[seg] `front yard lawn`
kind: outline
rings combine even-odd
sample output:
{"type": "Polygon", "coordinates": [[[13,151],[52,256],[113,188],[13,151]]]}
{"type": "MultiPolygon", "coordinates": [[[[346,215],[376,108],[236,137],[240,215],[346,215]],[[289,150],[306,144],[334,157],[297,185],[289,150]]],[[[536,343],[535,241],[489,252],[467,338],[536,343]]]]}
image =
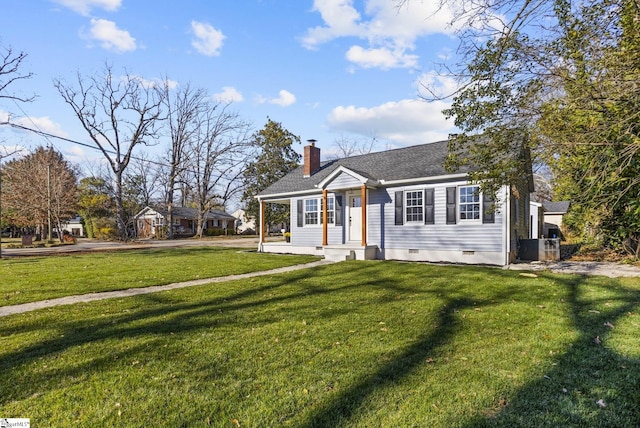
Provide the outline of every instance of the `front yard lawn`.
{"type": "Polygon", "coordinates": [[[12,305],[72,295],[160,285],[191,280],[247,273],[310,262],[318,259],[318,257],[294,255],[284,256],[230,248],[216,247],[199,247],[193,248],[135,250],[62,256],[25,257],[0,259],[0,306],[12,305]]]}
{"type": "Polygon", "coordinates": [[[49,309],[2,318],[0,325],[0,417],[29,417],[33,426],[315,427],[640,426],[640,312],[640,280],[572,276],[541,273],[534,277],[492,268],[424,265],[407,263],[350,261],[291,273],[195,287],[154,294],[49,309]]]}

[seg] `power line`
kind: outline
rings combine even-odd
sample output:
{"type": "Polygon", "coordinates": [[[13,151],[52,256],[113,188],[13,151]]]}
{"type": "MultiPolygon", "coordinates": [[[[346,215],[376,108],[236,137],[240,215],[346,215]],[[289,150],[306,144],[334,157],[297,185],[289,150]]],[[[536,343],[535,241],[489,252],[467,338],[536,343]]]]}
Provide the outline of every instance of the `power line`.
{"type": "MultiPolygon", "coordinates": [[[[50,138],[54,138],[60,140],[73,144],[88,148],[102,153],[103,151],[114,155],[119,154],[115,151],[106,149],[102,149],[93,145],[46,132],[39,129],[35,129],[22,125],[7,121],[5,122],[0,122],[0,126],[5,125],[18,129],[34,133],[42,136],[46,138],[48,142],[52,145],[50,138]]],[[[159,167],[170,168],[170,164],[131,155],[130,158],[142,162],[146,162],[155,165],[159,167]]],[[[201,172],[187,168],[182,168],[182,171],[195,175],[201,174],[201,172]]],[[[60,153],[61,151],[57,147],[56,148],[60,153]]]]}
{"type": "MultiPolygon", "coordinates": [[[[92,149],[101,152],[103,150],[99,148],[90,144],[85,143],[49,133],[38,129],[34,129],[26,126],[10,122],[0,122],[0,125],[7,125],[13,128],[31,132],[42,136],[46,138],[50,143],[50,138],[54,138],[60,140],[92,149]]],[[[165,163],[139,157],[133,155],[129,158],[165,167],[170,167],[170,165],[165,163]]],[[[105,152],[115,155],[117,155],[116,151],[104,149],[105,152]]]]}

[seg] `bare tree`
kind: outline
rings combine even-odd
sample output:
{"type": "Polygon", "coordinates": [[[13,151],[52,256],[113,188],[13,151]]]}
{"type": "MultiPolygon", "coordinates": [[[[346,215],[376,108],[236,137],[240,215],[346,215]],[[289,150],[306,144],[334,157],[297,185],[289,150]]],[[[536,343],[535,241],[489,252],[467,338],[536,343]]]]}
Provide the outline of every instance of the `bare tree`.
{"type": "Polygon", "coordinates": [[[377,138],[374,136],[368,139],[364,137],[354,137],[350,138],[343,135],[337,138],[334,143],[337,149],[335,156],[336,159],[341,158],[349,157],[357,155],[367,154],[371,152],[377,142],[377,138]]]}
{"type": "Polygon", "coordinates": [[[197,228],[197,234],[201,237],[205,227],[206,213],[215,206],[223,205],[242,188],[240,177],[244,168],[250,157],[249,125],[239,117],[237,113],[229,111],[229,104],[217,103],[211,103],[201,116],[197,132],[193,139],[189,141],[188,148],[190,160],[190,169],[188,173],[192,182],[192,194],[198,211],[197,228]]]}
{"type": "Polygon", "coordinates": [[[18,95],[17,93],[8,91],[8,87],[18,81],[32,77],[32,72],[23,73],[20,69],[23,62],[26,58],[27,54],[23,52],[14,52],[11,47],[4,47],[0,46],[0,76],[0,98],[8,99],[23,102],[31,102],[36,96],[26,96],[18,95]]]}
{"type": "Polygon", "coordinates": [[[136,76],[126,73],[121,77],[115,76],[110,65],[105,65],[104,75],[85,78],[78,73],[76,87],[57,79],[53,83],[67,104],[71,107],[90,138],[108,162],[115,181],[116,218],[120,239],[128,240],[128,232],[122,193],[123,175],[131,160],[134,150],[139,146],[150,145],[152,140],[157,137],[157,127],[162,118],[162,108],[164,93],[158,85],[151,84],[136,76]]]}
{"type": "Polygon", "coordinates": [[[167,221],[169,226],[167,230],[167,238],[171,239],[173,235],[172,225],[173,219],[174,196],[178,186],[188,167],[187,148],[197,134],[199,119],[207,107],[206,100],[206,92],[202,89],[191,89],[190,83],[176,90],[175,94],[171,94],[169,84],[164,85],[164,97],[167,114],[170,142],[170,146],[164,161],[167,165],[164,172],[165,201],[167,208],[167,221]]]}
{"type": "MultiPolygon", "coordinates": [[[[31,102],[35,97],[35,95],[29,96],[21,96],[7,90],[9,86],[20,80],[28,79],[33,76],[31,72],[23,73],[21,69],[22,63],[28,55],[23,52],[15,53],[11,47],[0,46],[0,99],[7,99],[19,102],[31,102]]],[[[3,150],[0,153],[0,199],[2,199],[2,161],[12,155],[18,152],[20,149],[8,149],[2,146],[3,150]]],[[[0,226],[2,223],[2,205],[0,202],[0,226]]],[[[8,118],[6,122],[0,121],[0,125],[4,125],[9,124],[8,118]]],[[[2,257],[0,244],[0,258],[2,257]]]]}
{"type": "Polygon", "coordinates": [[[143,207],[151,204],[158,199],[160,184],[161,164],[149,158],[143,153],[132,159],[129,169],[126,174],[130,183],[134,184],[130,190],[135,190],[135,198],[143,207]]]}

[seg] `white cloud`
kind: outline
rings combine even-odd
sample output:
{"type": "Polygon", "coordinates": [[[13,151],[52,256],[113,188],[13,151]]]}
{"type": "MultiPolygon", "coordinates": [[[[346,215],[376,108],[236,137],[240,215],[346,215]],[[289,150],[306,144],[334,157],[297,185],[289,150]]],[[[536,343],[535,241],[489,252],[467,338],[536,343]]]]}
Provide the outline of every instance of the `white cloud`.
{"type": "Polygon", "coordinates": [[[407,99],[396,102],[389,102],[372,108],[349,106],[341,106],[334,108],[328,117],[327,122],[330,128],[334,131],[354,133],[366,136],[375,135],[379,138],[386,139],[402,145],[425,143],[446,139],[449,133],[454,132],[453,120],[446,120],[441,111],[449,106],[448,102],[438,101],[429,103],[421,100],[411,100],[407,99]]]}
{"type": "Polygon", "coordinates": [[[291,105],[295,103],[296,99],[295,95],[290,92],[286,90],[280,90],[277,98],[268,99],[260,96],[257,98],[257,102],[261,104],[264,103],[268,103],[278,105],[282,107],[286,107],[291,105]]]}
{"type": "Polygon", "coordinates": [[[120,53],[129,51],[133,51],[137,48],[135,39],[130,35],[128,31],[117,28],[115,22],[103,19],[91,19],[89,33],[84,36],[90,39],[98,41],[104,49],[120,53]]]}
{"type": "MultiPolygon", "coordinates": [[[[62,151],[65,158],[68,161],[79,165],[87,162],[88,158],[87,154],[84,149],[80,146],[76,145],[72,145],[68,147],[65,147],[62,151]]],[[[95,157],[96,153],[91,155],[95,157]]],[[[102,157],[99,158],[101,161],[102,157]]]]}
{"type": "Polygon", "coordinates": [[[126,82],[128,78],[132,81],[138,81],[139,85],[146,89],[158,87],[162,87],[167,86],[169,90],[175,89],[180,85],[177,81],[169,79],[164,80],[156,78],[157,79],[147,79],[141,76],[135,75],[130,76],[122,76],[121,79],[126,82]]]}
{"type": "Polygon", "coordinates": [[[392,51],[386,48],[374,48],[366,49],[359,46],[353,46],[346,52],[346,58],[351,62],[358,65],[363,68],[380,68],[384,70],[394,68],[416,67],[418,64],[418,57],[415,55],[406,55],[403,50],[398,50],[392,51]]]}
{"type": "Polygon", "coordinates": [[[195,21],[191,21],[191,28],[195,37],[190,44],[200,53],[207,56],[216,56],[220,55],[220,49],[222,48],[223,40],[226,38],[221,31],[216,29],[209,24],[195,21]]]}
{"type": "Polygon", "coordinates": [[[233,87],[226,86],[222,88],[222,92],[215,94],[213,94],[213,98],[217,101],[225,103],[236,102],[242,102],[244,99],[243,95],[237,90],[233,87]]]}
{"type": "Polygon", "coordinates": [[[460,88],[455,78],[448,76],[439,75],[434,71],[422,74],[417,80],[418,90],[423,97],[427,99],[432,99],[434,98],[443,99],[452,97],[455,92],[460,88]]]}
{"type": "Polygon", "coordinates": [[[68,8],[81,15],[88,16],[93,8],[97,8],[109,11],[116,11],[121,6],[122,0],[51,0],[56,3],[68,8]]]}
{"type": "Polygon", "coordinates": [[[360,66],[388,68],[403,67],[416,67],[418,56],[405,53],[415,49],[415,43],[418,38],[434,34],[453,34],[454,28],[449,25],[453,15],[447,4],[440,7],[438,1],[419,1],[409,2],[399,9],[397,3],[387,0],[365,0],[363,11],[358,11],[354,5],[354,0],[315,0],[313,10],[319,12],[325,24],[308,29],[300,41],[305,48],[313,49],[326,42],[340,37],[353,37],[368,41],[369,46],[365,48],[356,46],[351,48],[347,54],[347,59],[360,66]]]}
{"type": "MultiPolygon", "coordinates": [[[[0,110],[0,122],[9,122],[32,129],[61,137],[68,137],[68,134],[64,131],[60,125],[52,120],[48,116],[36,117],[13,117],[7,111],[0,110]]],[[[20,132],[30,132],[25,130],[20,132]]],[[[19,128],[11,128],[17,130],[19,128]]]]}
{"type": "Polygon", "coordinates": [[[313,11],[319,12],[326,25],[312,28],[308,30],[306,35],[302,39],[303,46],[309,49],[312,49],[323,43],[339,37],[366,35],[366,30],[359,23],[361,17],[359,13],[352,5],[353,0],[314,0],[313,11]]]}

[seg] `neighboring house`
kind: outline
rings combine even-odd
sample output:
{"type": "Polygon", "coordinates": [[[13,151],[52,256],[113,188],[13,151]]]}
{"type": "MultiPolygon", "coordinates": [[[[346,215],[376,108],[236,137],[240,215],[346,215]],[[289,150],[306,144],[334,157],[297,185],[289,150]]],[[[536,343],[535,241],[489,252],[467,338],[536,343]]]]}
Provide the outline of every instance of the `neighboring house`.
{"type": "Polygon", "coordinates": [[[544,216],[543,236],[550,238],[562,238],[562,231],[563,217],[568,212],[570,205],[570,201],[559,201],[557,202],[543,202],[544,216]]]}
{"type": "MultiPolygon", "coordinates": [[[[136,224],[136,233],[138,238],[145,238],[156,237],[154,238],[166,237],[166,229],[168,226],[167,213],[167,209],[158,209],[147,206],[135,216],[136,224]]],[[[183,236],[192,236],[196,234],[197,222],[197,210],[193,208],[183,207],[174,207],[172,212],[173,220],[172,228],[174,235],[183,236]]],[[[227,230],[234,231],[235,218],[225,212],[216,210],[209,210],[205,216],[205,229],[212,229],[219,233],[226,234],[227,230]]]]}
{"type": "Polygon", "coordinates": [[[66,222],[62,223],[62,227],[63,233],[66,232],[70,235],[76,237],[81,237],[85,236],[84,227],[81,216],[77,216],[71,219],[66,222]]]}
{"type": "Polygon", "coordinates": [[[448,173],[443,166],[449,151],[447,141],[433,143],[345,158],[327,162],[320,162],[320,150],[312,143],[304,148],[304,164],[257,195],[262,213],[268,203],[290,204],[290,243],[266,241],[264,233],[260,236],[259,251],[267,252],[313,254],[329,259],[380,259],[505,265],[515,260],[518,240],[529,235],[529,194],[532,189],[531,171],[523,171],[521,183],[502,187],[496,196],[480,194],[479,187],[468,182],[468,169],[458,173],[448,173]]]}
{"type": "Polygon", "coordinates": [[[239,209],[234,212],[231,215],[236,219],[235,224],[235,229],[237,234],[255,234],[256,228],[255,219],[247,217],[246,211],[242,209],[239,209]]]}

